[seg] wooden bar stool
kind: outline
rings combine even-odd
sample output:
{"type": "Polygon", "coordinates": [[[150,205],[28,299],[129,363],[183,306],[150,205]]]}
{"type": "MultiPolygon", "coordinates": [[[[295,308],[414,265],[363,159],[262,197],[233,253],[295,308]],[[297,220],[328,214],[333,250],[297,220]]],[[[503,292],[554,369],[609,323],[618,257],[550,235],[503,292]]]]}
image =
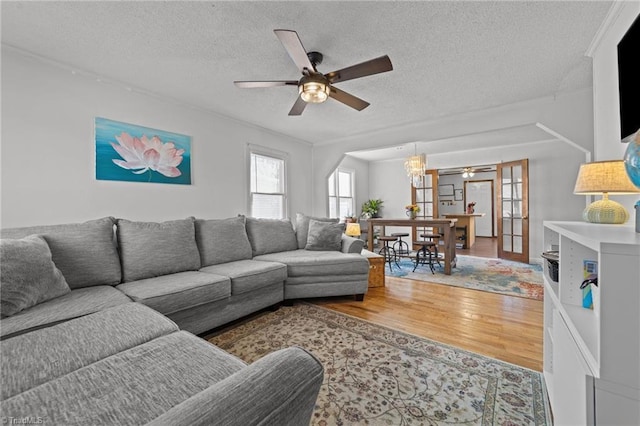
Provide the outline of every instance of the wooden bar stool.
{"type": "Polygon", "coordinates": [[[383,244],[378,253],[379,254],[384,256],[386,261],[389,265],[390,270],[392,270],[392,266],[391,261],[393,260],[400,269],[400,267],[397,261],[397,255],[393,246],[389,242],[395,242],[398,238],[394,236],[381,236],[377,239],[383,243],[383,244]]]}
{"type": "Polygon", "coordinates": [[[407,242],[402,240],[403,237],[408,237],[410,233],[392,233],[390,236],[397,237],[397,241],[393,243],[393,247],[398,257],[407,256],[410,254],[410,250],[409,246],[407,242]]]}

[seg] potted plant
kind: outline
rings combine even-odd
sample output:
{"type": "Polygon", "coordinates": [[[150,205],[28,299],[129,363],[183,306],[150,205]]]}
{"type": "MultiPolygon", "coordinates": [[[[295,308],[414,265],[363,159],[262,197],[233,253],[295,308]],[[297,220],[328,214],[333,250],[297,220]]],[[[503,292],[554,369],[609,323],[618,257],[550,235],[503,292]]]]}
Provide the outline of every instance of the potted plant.
{"type": "Polygon", "coordinates": [[[367,218],[374,218],[379,217],[379,213],[383,203],[382,199],[370,199],[363,203],[362,208],[362,217],[367,218]]]}

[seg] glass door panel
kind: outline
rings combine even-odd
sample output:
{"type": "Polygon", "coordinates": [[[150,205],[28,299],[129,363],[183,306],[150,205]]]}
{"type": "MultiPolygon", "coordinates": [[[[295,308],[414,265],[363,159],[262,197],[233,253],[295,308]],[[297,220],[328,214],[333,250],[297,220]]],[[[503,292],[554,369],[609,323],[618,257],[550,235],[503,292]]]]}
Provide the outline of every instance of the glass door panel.
{"type": "Polygon", "coordinates": [[[499,164],[497,168],[497,178],[499,182],[498,205],[502,206],[498,223],[498,257],[528,263],[529,259],[528,248],[529,244],[528,237],[529,230],[528,213],[528,159],[499,164]]]}
{"type": "MultiPolygon", "coordinates": [[[[417,213],[417,218],[422,219],[432,219],[438,217],[437,202],[437,193],[438,175],[437,170],[427,170],[423,178],[420,186],[415,187],[411,184],[412,200],[412,204],[417,204],[421,211],[417,213]]],[[[420,227],[416,227],[413,232],[412,239],[414,241],[422,239],[421,234],[435,232],[430,228],[420,227]]]]}

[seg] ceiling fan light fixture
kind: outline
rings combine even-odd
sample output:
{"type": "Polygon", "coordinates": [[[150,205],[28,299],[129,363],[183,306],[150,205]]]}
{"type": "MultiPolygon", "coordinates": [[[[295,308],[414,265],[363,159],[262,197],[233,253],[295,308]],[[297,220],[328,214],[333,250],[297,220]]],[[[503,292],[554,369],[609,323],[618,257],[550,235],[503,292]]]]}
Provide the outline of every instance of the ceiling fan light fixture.
{"type": "Polygon", "coordinates": [[[308,103],[320,103],[324,102],[328,99],[330,92],[330,87],[325,78],[321,74],[320,76],[310,75],[311,76],[306,76],[301,79],[299,85],[299,94],[304,101],[308,103]]]}

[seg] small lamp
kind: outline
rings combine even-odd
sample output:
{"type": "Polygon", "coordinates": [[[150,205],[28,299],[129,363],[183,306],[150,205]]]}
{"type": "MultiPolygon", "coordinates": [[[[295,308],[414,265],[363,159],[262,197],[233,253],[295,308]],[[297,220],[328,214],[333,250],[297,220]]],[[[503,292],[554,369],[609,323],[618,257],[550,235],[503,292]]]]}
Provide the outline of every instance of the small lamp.
{"type": "Polygon", "coordinates": [[[608,199],[609,194],[629,194],[640,193],[640,190],[634,186],[627,174],[622,160],[613,160],[588,163],[580,166],[578,175],[573,194],[594,195],[602,194],[603,198],[590,204],[583,212],[583,219],[588,222],[597,223],[622,224],[626,222],[629,217],[628,211],[619,203],[608,199]]]}
{"type": "Polygon", "coordinates": [[[355,237],[359,237],[361,234],[360,224],[358,223],[347,223],[345,234],[348,236],[355,237]]]}

